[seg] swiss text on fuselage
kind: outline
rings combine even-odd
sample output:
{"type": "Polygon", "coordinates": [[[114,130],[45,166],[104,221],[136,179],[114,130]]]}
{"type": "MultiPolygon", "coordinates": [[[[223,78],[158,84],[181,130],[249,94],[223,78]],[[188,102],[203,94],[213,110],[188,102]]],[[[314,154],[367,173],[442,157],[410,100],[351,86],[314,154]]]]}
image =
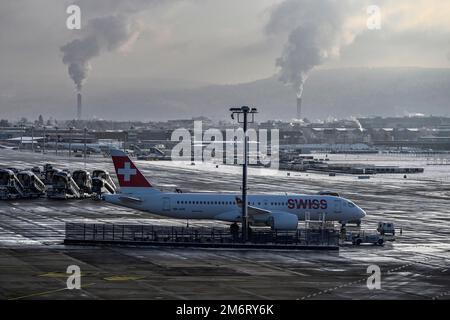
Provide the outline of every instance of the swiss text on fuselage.
{"type": "Polygon", "coordinates": [[[295,198],[291,198],[289,199],[288,200],[288,208],[291,209],[327,209],[327,200],[323,199],[322,200],[316,199],[302,199],[298,198],[294,199],[295,198]]]}

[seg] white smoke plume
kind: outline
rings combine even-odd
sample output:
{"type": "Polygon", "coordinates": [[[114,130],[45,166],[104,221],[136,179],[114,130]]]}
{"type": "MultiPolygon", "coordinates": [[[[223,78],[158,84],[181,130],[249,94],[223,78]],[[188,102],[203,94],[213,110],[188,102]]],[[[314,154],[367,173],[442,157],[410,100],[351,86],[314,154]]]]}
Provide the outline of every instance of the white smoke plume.
{"type": "Polygon", "coordinates": [[[81,8],[82,18],[87,17],[86,25],[82,25],[79,36],[60,48],[63,54],[62,62],[68,67],[69,75],[76,85],[77,91],[81,91],[84,81],[86,80],[91,69],[91,60],[96,57],[107,51],[115,51],[119,49],[123,46],[126,46],[125,51],[130,51],[130,45],[139,36],[140,28],[135,14],[148,8],[152,5],[163,1],[157,0],[79,0],[76,4],[81,8]]]}
{"type": "Polygon", "coordinates": [[[271,13],[270,19],[265,31],[270,35],[288,33],[288,40],[284,47],[282,55],[276,61],[276,65],[280,68],[279,78],[283,83],[293,86],[297,93],[297,97],[301,99],[304,84],[311,70],[315,67],[324,63],[327,59],[338,56],[341,47],[352,42],[356,33],[353,29],[355,11],[364,18],[364,6],[362,2],[358,6],[352,5],[356,2],[349,0],[286,0],[275,7],[271,13]]]}

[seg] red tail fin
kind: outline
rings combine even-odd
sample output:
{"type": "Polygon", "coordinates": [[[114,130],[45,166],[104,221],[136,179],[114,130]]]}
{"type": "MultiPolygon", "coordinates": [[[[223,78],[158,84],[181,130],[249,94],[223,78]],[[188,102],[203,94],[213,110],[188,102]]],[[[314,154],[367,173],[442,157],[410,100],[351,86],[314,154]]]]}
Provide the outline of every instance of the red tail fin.
{"type": "Polygon", "coordinates": [[[120,150],[112,150],[111,154],[120,187],[153,187],[142,174],[129,157],[126,153],[120,150]]]}

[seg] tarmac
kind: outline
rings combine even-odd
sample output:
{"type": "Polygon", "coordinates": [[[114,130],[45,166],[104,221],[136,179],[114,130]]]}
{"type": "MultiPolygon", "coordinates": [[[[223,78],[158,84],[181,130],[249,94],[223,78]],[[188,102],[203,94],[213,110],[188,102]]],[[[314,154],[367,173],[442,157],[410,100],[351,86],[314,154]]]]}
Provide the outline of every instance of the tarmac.
{"type": "MultiPolygon", "coordinates": [[[[166,219],[146,213],[93,200],[26,200],[0,201],[0,299],[267,299],[450,299],[450,214],[449,210],[450,190],[450,166],[425,166],[425,173],[414,175],[378,175],[363,181],[354,176],[338,175],[334,177],[317,173],[290,173],[267,169],[249,168],[250,193],[313,193],[323,190],[333,190],[354,201],[368,213],[363,223],[364,228],[375,229],[378,221],[393,221],[403,231],[396,241],[382,246],[344,246],[338,251],[245,250],[190,248],[147,248],[124,246],[72,246],[63,244],[65,222],[127,223],[148,224],[157,219],[159,224],[184,226],[188,221],[166,219]],[[81,290],[68,290],[66,286],[68,265],[78,265],[81,270],[81,290]],[[367,268],[371,265],[378,265],[381,271],[381,288],[370,290],[367,286],[368,277],[367,268]]],[[[204,191],[240,192],[240,167],[205,164],[194,165],[164,161],[135,161],[143,172],[155,185],[165,190],[204,191]]],[[[57,168],[84,169],[102,168],[114,172],[110,158],[96,157],[88,158],[85,165],[83,159],[60,155],[0,150],[0,167],[26,168],[50,162],[57,168]]],[[[428,162],[426,158],[407,158],[369,155],[359,156],[353,155],[345,158],[345,162],[394,163],[422,166],[428,162]]],[[[198,226],[224,226],[222,221],[192,221],[188,224],[198,226]]]]}

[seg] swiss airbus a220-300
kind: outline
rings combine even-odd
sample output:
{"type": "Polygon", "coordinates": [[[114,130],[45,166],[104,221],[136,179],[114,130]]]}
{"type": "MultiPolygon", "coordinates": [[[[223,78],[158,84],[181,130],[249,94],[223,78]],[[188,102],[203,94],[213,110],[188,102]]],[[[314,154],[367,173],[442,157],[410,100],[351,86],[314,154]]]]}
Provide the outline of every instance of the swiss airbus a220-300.
{"type": "MultiPolygon", "coordinates": [[[[154,187],[143,175],[126,153],[119,150],[112,150],[111,154],[120,187],[120,194],[104,194],[104,200],[111,203],[144,211],[162,216],[180,219],[211,219],[232,222],[235,227],[237,222],[241,222],[242,202],[240,195],[236,194],[212,193],[193,193],[163,192],[154,187]]],[[[309,215],[309,219],[314,220],[323,219],[327,221],[337,221],[343,225],[348,222],[360,222],[365,215],[364,211],[350,200],[337,196],[320,194],[316,195],[292,194],[263,194],[259,195],[248,195],[248,215],[250,225],[260,226],[264,225],[269,226],[274,230],[297,230],[298,221],[305,219],[305,215],[309,215]]]]}

